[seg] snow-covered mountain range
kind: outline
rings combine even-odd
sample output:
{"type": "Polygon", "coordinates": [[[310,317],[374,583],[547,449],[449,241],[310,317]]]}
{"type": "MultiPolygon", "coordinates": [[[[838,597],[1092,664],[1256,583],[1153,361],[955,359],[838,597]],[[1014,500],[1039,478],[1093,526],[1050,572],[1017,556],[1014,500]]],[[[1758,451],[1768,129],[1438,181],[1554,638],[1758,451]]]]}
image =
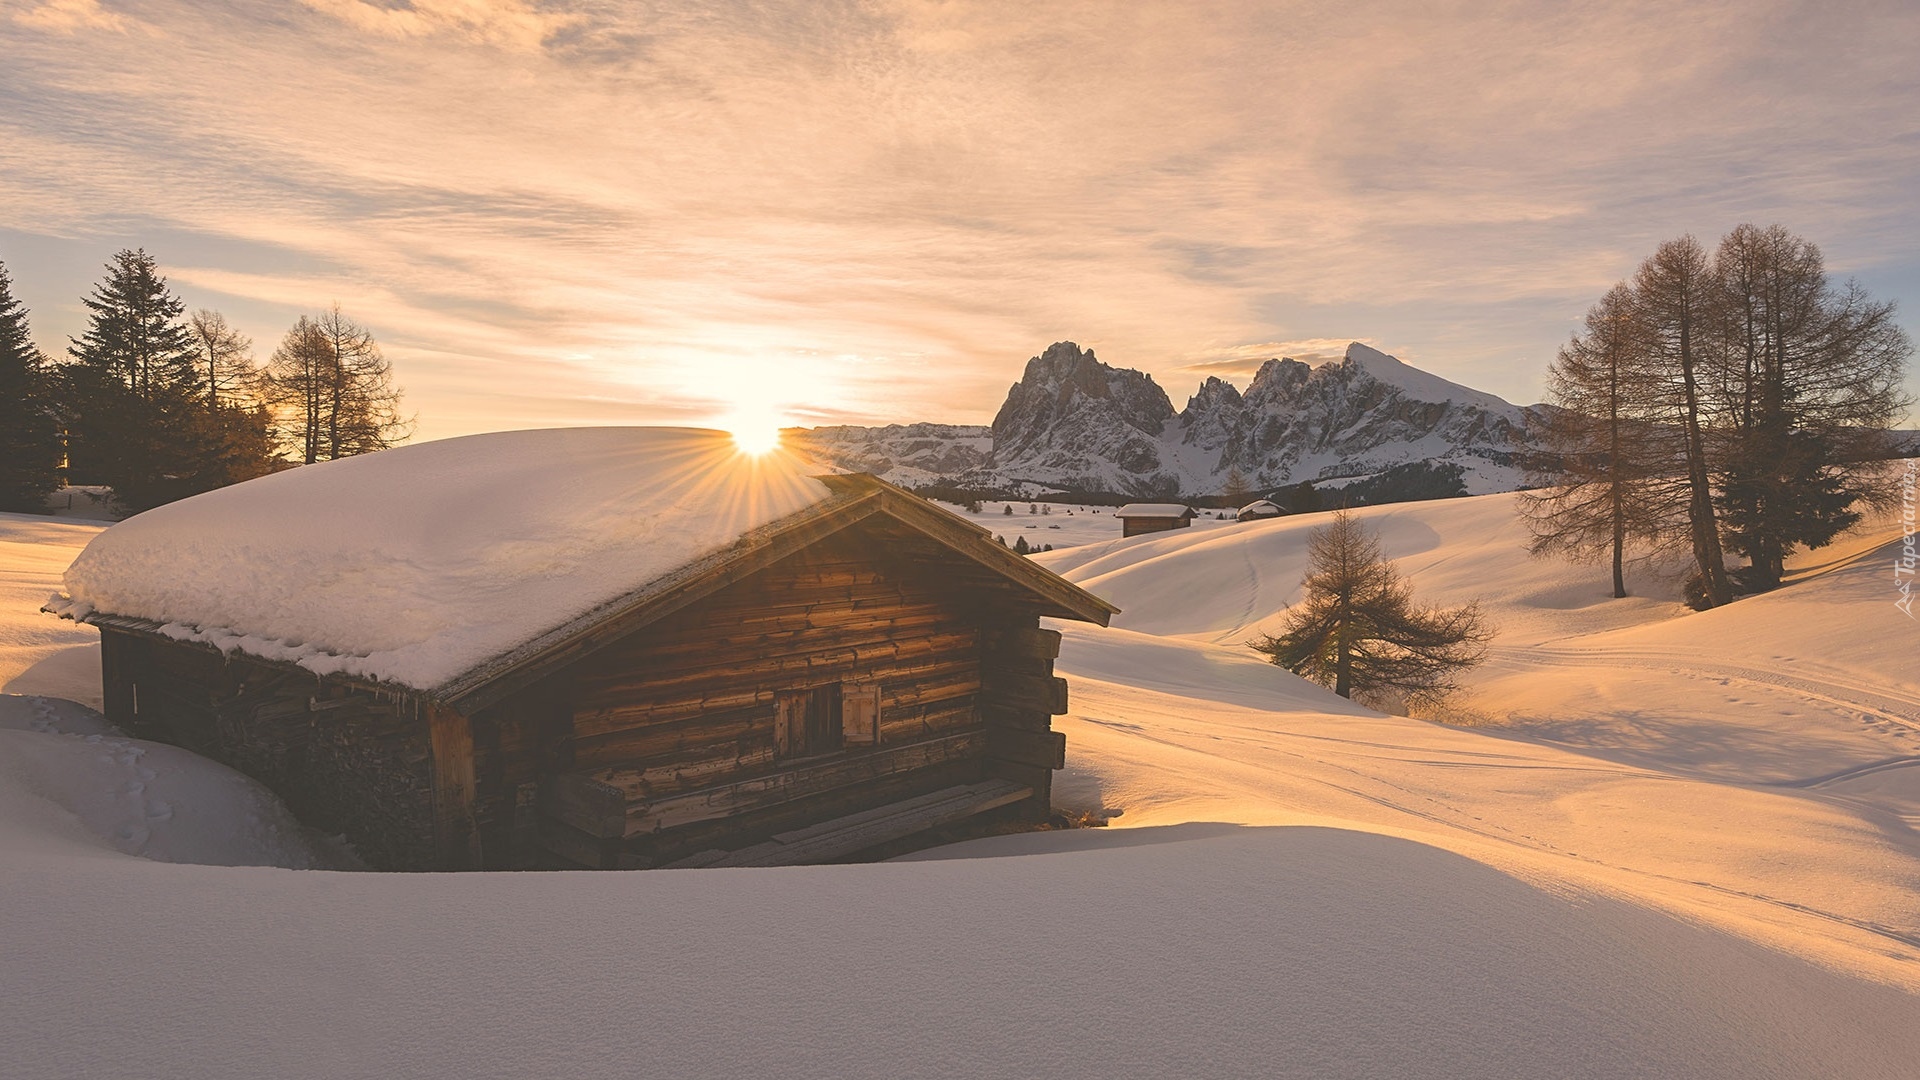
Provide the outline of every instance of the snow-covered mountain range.
{"type": "Polygon", "coordinates": [[[1480,493],[1515,488],[1522,476],[1513,463],[1531,409],[1432,375],[1357,342],[1349,345],[1342,360],[1315,366],[1285,357],[1263,363],[1244,391],[1223,379],[1209,376],[1180,411],[1148,373],[1109,366],[1071,342],[1059,342],[1029,361],[990,426],[924,424],[823,427],[799,434],[798,443],[829,464],[913,485],[943,482],[992,489],[1041,487],[1165,497],[1220,492],[1235,474],[1255,490],[1365,476],[1412,461],[1460,464],[1469,491],[1480,493]]]}

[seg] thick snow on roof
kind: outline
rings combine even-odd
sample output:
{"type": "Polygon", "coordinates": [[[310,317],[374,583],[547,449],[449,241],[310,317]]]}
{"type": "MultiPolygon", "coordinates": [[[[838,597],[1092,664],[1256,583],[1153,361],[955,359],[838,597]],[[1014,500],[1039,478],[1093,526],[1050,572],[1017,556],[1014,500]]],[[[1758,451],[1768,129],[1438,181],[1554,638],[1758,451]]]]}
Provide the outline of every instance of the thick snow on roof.
{"type": "Polygon", "coordinates": [[[537,635],[733,542],[743,533],[824,500],[829,491],[791,454],[744,455],[724,432],[633,427],[515,431],[444,440],[295,469],[158,508],[120,523],[95,538],[65,574],[65,594],[49,607],[77,617],[95,611],[167,623],[167,632],[272,659],[293,660],[319,673],[345,673],[429,690],[537,635]]]}
{"type": "Polygon", "coordinates": [[[1164,503],[1137,503],[1124,505],[1115,513],[1115,517],[1178,517],[1193,512],[1190,508],[1184,504],[1164,503]]]}

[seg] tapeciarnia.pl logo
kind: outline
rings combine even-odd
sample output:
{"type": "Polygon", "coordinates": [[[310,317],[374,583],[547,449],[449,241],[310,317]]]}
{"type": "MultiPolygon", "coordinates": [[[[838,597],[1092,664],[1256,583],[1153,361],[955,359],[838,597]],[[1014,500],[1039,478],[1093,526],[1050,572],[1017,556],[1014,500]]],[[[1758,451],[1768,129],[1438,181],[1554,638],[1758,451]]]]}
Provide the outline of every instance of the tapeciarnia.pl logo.
{"type": "Polygon", "coordinates": [[[1901,512],[1902,538],[1901,548],[1894,565],[1894,576],[1898,597],[1894,602],[1910,618],[1916,618],[1913,608],[1913,581],[1920,559],[1916,553],[1916,487],[1920,485],[1920,459],[1908,458],[1905,469],[1901,512]]]}

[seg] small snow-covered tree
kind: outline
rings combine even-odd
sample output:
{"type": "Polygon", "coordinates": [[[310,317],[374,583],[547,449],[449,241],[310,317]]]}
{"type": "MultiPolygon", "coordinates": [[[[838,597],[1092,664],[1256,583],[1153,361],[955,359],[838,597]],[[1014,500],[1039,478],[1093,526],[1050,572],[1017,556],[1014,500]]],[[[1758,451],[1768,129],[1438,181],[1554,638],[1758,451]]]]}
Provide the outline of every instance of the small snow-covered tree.
{"type": "Polygon", "coordinates": [[[1451,609],[1421,608],[1414,603],[1410,587],[1384,555],[1378,537],[1346,511],[1339,511],[1329,524],[1311,532],[1308,539],[1309,570],[1303,582],[1304,598],[1287,610],[1282,632],[1249,643],[1276,664],[1329,687],[1342,697],[1432,699],[1457,689],[1456,674],[1481,662],[1492,634],[1476,604],[1451,609]]]}

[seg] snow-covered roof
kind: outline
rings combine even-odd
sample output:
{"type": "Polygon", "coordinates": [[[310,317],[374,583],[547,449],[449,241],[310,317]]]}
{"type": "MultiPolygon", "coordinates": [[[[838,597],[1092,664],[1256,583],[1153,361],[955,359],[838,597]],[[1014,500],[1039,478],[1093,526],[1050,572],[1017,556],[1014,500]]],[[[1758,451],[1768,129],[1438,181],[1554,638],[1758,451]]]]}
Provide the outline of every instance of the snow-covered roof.
{"type": "Polygon", "coordinates": [[[629,427],[504,432],[437,441],[290,470],[150,510],[100,533],[74,562],[49,610],[79,619],[98,612],[162,624],[163,633],[309,668],[430,690],[532,638],[737,541],[744,533],[822,502],[831,492],[791,454],[745,455],[722,431],[629,427]]]}
{"type": "Polygon", "coordinates": [[[1285,515],[1286,511],[1277,504],[1269,500],[1262,499],[1250,503],[1240,508],[1238,512],[1238,516],[1278,516],[1285,515]]]}
{"type": "Polygon", "coordinates": [[[1195,513],[1192,509],[1184,504],[1164,503],[1136,503],[1123,506],[1114,513],[1116,517],[1179,517],[1195,513]]]}

